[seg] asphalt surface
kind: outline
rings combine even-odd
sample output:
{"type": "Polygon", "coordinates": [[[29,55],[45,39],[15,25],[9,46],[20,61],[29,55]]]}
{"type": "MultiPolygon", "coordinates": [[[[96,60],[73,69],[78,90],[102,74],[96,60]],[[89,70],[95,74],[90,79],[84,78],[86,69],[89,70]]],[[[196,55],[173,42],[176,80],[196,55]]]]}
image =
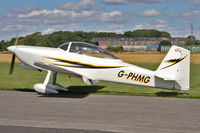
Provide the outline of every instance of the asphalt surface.
{"type": "Polygon", "coordinates": [[[62,129],[50,128],[46,128],[30,127],[14,126],[0,126],[0,132],[3,133],[114,133],[112,132],[99,131],[95,130],[87,130],[71,129],[62,129]]]}
{"type": "Polygon", "coordinates": [[[124,132],[135,133],[200,133],[200,100],[196,99],[161,98],[126,96],[83,95],[76,94],[51,95],[47,96],[39,95],[34,92],[4,91],[0,91],[0,133],[46,133],[44,132],[52,133],[100,133],[124,132]]]}

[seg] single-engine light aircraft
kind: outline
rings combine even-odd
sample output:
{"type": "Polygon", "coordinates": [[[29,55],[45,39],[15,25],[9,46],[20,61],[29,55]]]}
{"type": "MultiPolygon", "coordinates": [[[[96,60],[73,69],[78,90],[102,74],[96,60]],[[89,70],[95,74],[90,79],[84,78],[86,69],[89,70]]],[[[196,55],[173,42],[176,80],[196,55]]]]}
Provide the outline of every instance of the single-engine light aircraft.
{"type": "Polygon", "coordinates": [[[67,91],[67,89],[56,83],[57,73],[62,73],[70,75],[78,76],[82,79],[84,83],[89,84],[94,84],[100,81],[106,81],[123,83],[147,86],[167,89],[176,90],[190,90],[189,76],[190,78],[190,51],[180,47],[176,46],[172,46],[168,53],[165,57],[156,71],[154,71],[143,68],[130,64],[124,62],[106,50],[95,45],[83,42],[68,42],[63,44],[57,48],[42,47],[17,45],[17,38],[15,45],[7,47],[9,51],[13,53],[10,71],[10,75],[12,73],[16,55],[21,62],[20,65],[25,68],[42,71],[40,70],[44,70],[48,72],[46,77],[43,83],[36,83],[33,87],[38,93],[47,94],[57,94],[59,90],[67,91]],[[53,75],[53,81],[49,83],[50,76],[53,75]]]}

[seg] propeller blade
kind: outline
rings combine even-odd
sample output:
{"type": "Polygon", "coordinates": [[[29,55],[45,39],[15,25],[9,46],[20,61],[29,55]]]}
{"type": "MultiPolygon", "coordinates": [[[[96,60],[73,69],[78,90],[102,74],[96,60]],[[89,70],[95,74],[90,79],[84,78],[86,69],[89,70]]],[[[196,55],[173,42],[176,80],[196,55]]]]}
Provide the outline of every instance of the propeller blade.
{"type": "Polygon", "coordinates": [[[15,54],[12,55],[11,67],[10,65],[10,70],[9,74],[12,74],[15,62],[15,54]]]}
{"type": "Polygon", "coordinates": [[[18,41],[19,37],[19,31],[17,31],[17,33],[16,40],[14,45],[17,46],[18,41]]]}

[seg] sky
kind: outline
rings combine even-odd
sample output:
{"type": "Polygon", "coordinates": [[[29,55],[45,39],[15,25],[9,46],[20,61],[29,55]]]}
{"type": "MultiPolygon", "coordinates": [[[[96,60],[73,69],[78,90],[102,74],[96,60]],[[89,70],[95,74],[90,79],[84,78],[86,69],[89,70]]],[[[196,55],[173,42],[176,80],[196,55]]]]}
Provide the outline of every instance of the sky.
{"type": "Polygon", "coordinates": [[[127,31],[131,31],[139,29],[154,29],[162,31],[166,31],[170,33],[173,37],[186,37],[191,34],[191,24],[193,24],[194,30],[194,36],[198,39],[200,39],[200,0],[15,0],[5,0],[0,2],[0,40],[9,40],[16,36],[17,31],[20,31],[20,36],[24,36],[36,32],[40,32],[43,34],[49,34],[58,31],[84,31],[88,32],[92,31],[101,32],[110,32],[123,33],[127,31]]]}

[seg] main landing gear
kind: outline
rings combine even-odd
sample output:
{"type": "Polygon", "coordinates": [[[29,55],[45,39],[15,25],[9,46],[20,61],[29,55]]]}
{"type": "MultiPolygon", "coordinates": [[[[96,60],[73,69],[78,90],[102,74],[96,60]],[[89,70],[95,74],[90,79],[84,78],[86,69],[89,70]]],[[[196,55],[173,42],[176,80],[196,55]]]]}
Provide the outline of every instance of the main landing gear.
{"type": "Polygon", "coordinates": [[[59,89],[60,90],[63,91],[67,91],[69,90],[56,83],[57,76],[57,72],[48,71],[48,73],[44,81],[44,83],[38,83],[33,86],[34,90],[38,92],[38,93],[45,94],[58,94],[59,89]],[[53,82],[49,82],[49,80],[51,76],[52,72],[53,74],[53,82]]]}

